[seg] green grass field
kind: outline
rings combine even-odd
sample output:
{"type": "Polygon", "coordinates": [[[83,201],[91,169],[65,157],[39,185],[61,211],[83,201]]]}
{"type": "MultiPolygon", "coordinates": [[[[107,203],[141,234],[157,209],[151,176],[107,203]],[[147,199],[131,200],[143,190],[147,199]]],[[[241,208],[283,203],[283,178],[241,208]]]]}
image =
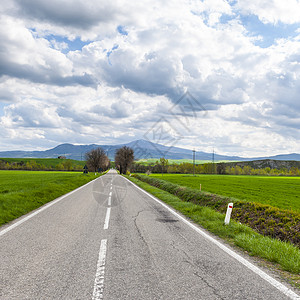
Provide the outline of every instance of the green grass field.
{"type": "Polygon", "coordinates": [[[268,204],[275,207],[292,210],[300,213],[300,177],[283,177],[249,176],[217,175],[200,175],[194,176],[190,175],[174,174],[171,175],[167,174],[152,174],[151,177],[154,177],[169,181],[176,184],[189,187],[194,188],[199,190],[200,183],[203,191],[235,198],[252,202],[256,202],[264,204],[268,204]]]}
{"type": "Polygon", "coordinates": [[[27,213],[56,198],[71,191],[97,177],[92,173],[85,175],[81,173],[73,172],[56,172],[34,171],[0,171],[0,225],[8,222],[27,213]]]}

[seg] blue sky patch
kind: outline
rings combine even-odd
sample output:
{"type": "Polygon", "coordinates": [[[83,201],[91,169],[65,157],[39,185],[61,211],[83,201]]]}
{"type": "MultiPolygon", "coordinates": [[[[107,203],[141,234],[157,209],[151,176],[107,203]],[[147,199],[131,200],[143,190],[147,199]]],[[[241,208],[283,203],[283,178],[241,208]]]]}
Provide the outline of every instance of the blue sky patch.
{"type": "Polygon", "coordinates": [[[240,19],[243,25],[247,30],[251,36],[260,36],[264,38],[255,42],[255,44],[263,48],[266,48],[274,44],[276,39],[284,38],[284,39],[288,38],[292,38],[297,35],[296,31],[300,26],[300,24],[287,25],[285,24],[279,24],[275,25],[262,23],[257,16],[253,15],[249,15],[245,16],[240,16],[240,19]]]}
{"type": "Polygon", "coordinates": [[[4,116],[4,107],[8,105],[4,103],[1,103],[0,101],[0,117],[3,116],[4,116]]]}
{"type": "MultiPolygon", "coordinates": [[[[65,37],[58,36],[54,35],[49,35],[45,37],[45,38],[51,42],[52,41],[54,41],[58,43],[63,43],[67,44],[67,48],[61,50],[62,53],[67,53],[70,51],[74,51],[79,50],[81,51],[84,46],[89,44],[91,42],[84,42],[79,38],[74,39],[76,40],[72,40],[72,41],[65,37]]],[[[55,48],[54,46],[53,44],[53,48],[55,48]]]]}
{"type": "Polygon", "coordinates": [[[110,56],[113,51],[117,49],[118,49],[119,45],[114,45],[112,49],[111,50],[107,52],[107,56],[109,65],[112,65],[110,60],[110,56]]]}
{"type": "Polygon", "coordinates": [[[124,35],[128,35],[128,32],[123,28],[125,27],[120,25],[117,27],[117,31],[121,34],[124,35]]]}
{"type": "Polygon", "coordinates": [[[233,15],[222,14],[222,15],[219,20],[220,20],[220,23],[225,24],[237,18],[235,17],[237,16],[233,15]]]}

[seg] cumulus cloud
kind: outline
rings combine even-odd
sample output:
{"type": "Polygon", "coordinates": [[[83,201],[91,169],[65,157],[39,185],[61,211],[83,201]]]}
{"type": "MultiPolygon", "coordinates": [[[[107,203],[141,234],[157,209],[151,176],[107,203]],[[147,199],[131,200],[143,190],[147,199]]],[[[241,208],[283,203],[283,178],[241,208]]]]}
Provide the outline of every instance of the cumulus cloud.
{"type": "Polygon", "coordinates": [[[82,52],[69,53],[70,59],[79,67],[86,66],[88,60],[93,64],[99,77],[112,86],[123,86],[136,92],[157,95],[166,95],[173,101],[177,101],[187,89],[192,91],[195,96],[200,97],[204,102],[212,107],[213,105],[244,101],[244,94],[243,89],[246,85],[241,78],[244,73],[243,69],[244,65],[236,63],[236,55],[239,60],[241,55],[246,56],[250,51],[256,52],[255,47],[244,35],[239,24],[230,25],[217,29],[207,27],[200,18],[190,12],[186,17],[191,17],[192,23],[183,18],[182,24],[176,24],[162,28],[162,24],[157,24],[146,29],[133,29],[125,36],[118,36],[112,39],[91,43],[83,48],[82,52]]]}
{"type": "Polygon", "coordinates": [[[261,22],[279,25],[283,23],[290,24],[299,22],[297,13],[298,2],[290,0],[290,5],[276,1],[227,1],[223,0],[187,1],[149,1],[124,3],[120,0],[107,3],[80,0],[52,1],[14,0],[1,6],[0,31],[0,101],[4,104],[0,125],[3,133],[0,139],[1,145],[8,140],[25,145],[31,138],[35,146],[64,142],[83,143],[118,143],[140,138],[157,122],[163,117],[175,127],[184,137],[181,146],[194,146],[199,139],[204,150],[210,150],[213,144],[219,152],[249,155],[255,153],[287,150],[281,144],[284,140],[293,146],[293,152],[300,151],[296,135],[299,128],[299,110],[300,42],[299,31],[276,41],[268,47],[262,48],[256,43],[261,37],[243,24],[243,15],[257,15],[261,22]],[[198,104],[196,119],[192,109],[187,110],[188,101],[177,102],[188,91],[198,104]],[[82,43],[74,50],[68,46],[77,41],[82,43]],[[269,144],[262,151],[264,140],[269,144]],[[184,121],[189,125],[182,127],[184,121]]]}
{"type": "Polygon", "coordinates": [[[67,0],[62,2],[57,0],[49,1],[37,2],[33,0],[17,0],[19,13],[29,18],[33,18],[43,22],[45,21],[63,26],[67,26],[79,28],[87,30],[100,22],[106,23],[110,19],[114,19],[115,12],[109,4],[104,2],[91,2],[91,4],[81,0],[71,1],[67,0]]]}
{"type": "MultiPolygon", "coordinates": [[[[56,139],[58,143],[70,142],[75,143],[115,143],[116,139],[123,142],[128,142],[128,136],[142,136],[160,113],[162,109],[161,105],[163,102],[168,103],[167,99],[161,97],[155,98],[131,92],[130,90],[105,87],[100,88],[96,90],[88,88],[83,89],[78,87],[75,91],[70,87],[59,87],[55,93],[49,94],[49,100],[46,102],[34,97],[17,102],[5,107],[5,114],[0,119],[0,126],[6,129],[6,138],[14,138],[16,130],[22,131],[31,128],[33,133],[40,129],[39,134],[39,140],[32,136],[32,145],[38,146],[41,139],[51,141],[56,139]]],[[[25,136],[19,135],[17,144],[21,145],[26,143],[29,134],[25,136]]],[[[43,86],[39,87],[43,90],[43,86]]]]}
{"type": "Polygon", "coordinates": [[[10,9],[6,9],[6,12],[14,16],[19,16],[26,21],[27,26],[34,28],[39,35],[55,34],[67,37],[72,40],[79,36],[83,40],[93,40],[114,35],[118,32],[118,28],[122,28],[126,31],[124,26],[147,26],[155,12],[157,16],[160,12],[160,7],[166,6],[159,1],[127,2],[125,3],[121,0],[110,2],[96,1],[94,0],[87,2],[83,0],[72,0],[60,1],[56,0],[48,2],[44,1],[37,2],[33,0],[13,0],[10,9]]]}
{"type": "Polygon", "coordinates": [[[14,19],[10,17],[2,16],[0,20],[1,31],[0,32],[0,76],[6,76],[25,79],[31,82],[52,84],[55,85],[75,85],[77,84],[91,86],[96,85],[90,74],[76,74],[73,70],[72,62],[61,52],[51,48],[49,41],[43,38],[35,38],[33,34],[29,29],[25,28],[23,22],[14,19]]]}
{"type": "Polygon", "coordinates": [[[251,14],[255,15],[264,23],[278,24],[279,22],[287,24],[292,24],[300,22],[300,17],[299,13],[300,9],[300,2],[297,0],[288,0],[284,1],[276,0],[255,0],[251,1],[247,0],[237,0],[237,8],[241,10],[244,14],[251,14]]]}

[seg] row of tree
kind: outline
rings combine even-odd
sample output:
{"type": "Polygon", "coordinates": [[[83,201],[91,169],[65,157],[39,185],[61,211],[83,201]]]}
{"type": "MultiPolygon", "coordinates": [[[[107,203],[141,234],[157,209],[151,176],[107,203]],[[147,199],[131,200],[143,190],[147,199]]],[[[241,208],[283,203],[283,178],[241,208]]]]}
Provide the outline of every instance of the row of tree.
{"type": "Polygon", "coordinates": [[[134,163],[131,168],[131,171],[137,173],[167,173],[190,174],[217,174],[240,175],[260,175],[281,176],[279,175],[288,176],[300,176],[300,172],[299,168],[295,167],[289,168],[291,169],[285,168],[278,169],[269,167],[263,168],[253,168],[249,166],[245,166],[241,167],[237,165],[235,166],[228,166],[224,163],[215,163],[217,164],[210,163],[200,164],[195,166],[191,163],[171,164],[170,166],[167,159],[161,159],[152,165],[145,165],[138,163],[134,163]]]}
{"type": "Polygon", "coordinates": [[[82,165],[72,163],[72,161],[68,159],[64,160],[58,164],[51,166],[53,165],[45,165],[41,163],[36,162],[35,160],[31,160],[26,162],[21,161],[19,162],[9,162],[1,160],[0,163],[0,170],[28,170],[37,171],[41,170],[50,171],[81,171],[82,169],[82,165]]]}
{"type": "Polygon", "coordinates": [[[225,170],[225,174],[236,175],[260,175],[264,176],[268,175],[273,176],[300,176],[300,171],[297,167],[293,167],[289,169],[285,168],[279,169],[267,167],[265,168],[252,168],[249,166],[240,167],[240,166],[231,167],[227,166],[225,170]]]}

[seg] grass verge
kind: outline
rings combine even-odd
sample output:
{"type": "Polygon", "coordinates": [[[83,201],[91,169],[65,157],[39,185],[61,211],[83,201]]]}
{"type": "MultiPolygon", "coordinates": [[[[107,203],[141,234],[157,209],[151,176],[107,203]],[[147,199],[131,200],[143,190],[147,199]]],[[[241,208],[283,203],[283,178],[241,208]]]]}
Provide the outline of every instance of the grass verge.
{"type": "Polygon", "coordinates": [[[86,174],[71,172],[55,172],[21,171],[0,171],[0,226],[15,219],[65,194],[81,186],[94,179],[99,176],[92,173],[86,174]]]}
{"type": "Polygon", "coordinates": [[[294,211],[285,210],[259,203],[242,201],[237,199],[201,191],[191,188],[172,183],[168,181],[139,174],[133,175],[140,180],[170,193],[180,198],[181,200],[189,202],[202,206],[207,206],[221,213],[225,213],[229,202],[234,202],[234,209],[232,213],[231,218],[250,227],[260,234],[292,243],[300,248],[300,214],[294,211]]]}
{"type": "Polygon", "coordinates": [[[277,240],[262,236],[249,227],[232,220],[228,226],[224,226],[224,214],[219,213],[208,207],[204,207],[193,203],[180,200],[178,197],[160,189],[152,186],[133,177],[125,176],[130,180],[145,190],[180,212],[195,222],[216,235],[245,250],[250,255],[259,257],[276,264],[279,269],[289,272],[293,274],[293,284],[298,288],[300,288],[300,249],[290,243],[277,240]]]}

